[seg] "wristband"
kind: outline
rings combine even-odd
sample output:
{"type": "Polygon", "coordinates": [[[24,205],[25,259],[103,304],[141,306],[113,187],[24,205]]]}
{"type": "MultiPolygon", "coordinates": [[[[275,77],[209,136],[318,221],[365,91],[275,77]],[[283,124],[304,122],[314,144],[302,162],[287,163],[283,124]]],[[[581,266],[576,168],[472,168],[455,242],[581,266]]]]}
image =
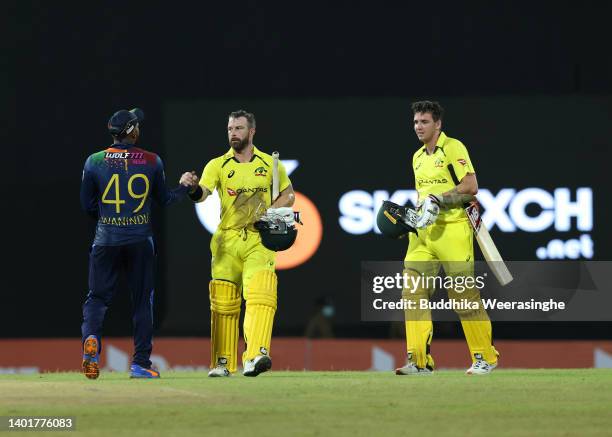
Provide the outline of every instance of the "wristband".
{"type": "Polygon", "coordinates": [[[202,187],[198,185],[196,189],[192,194],[190,191],[189,195],[190,199],[195,202],[199,201],[202,197],[203,195],[203,191],[202,187]]]}

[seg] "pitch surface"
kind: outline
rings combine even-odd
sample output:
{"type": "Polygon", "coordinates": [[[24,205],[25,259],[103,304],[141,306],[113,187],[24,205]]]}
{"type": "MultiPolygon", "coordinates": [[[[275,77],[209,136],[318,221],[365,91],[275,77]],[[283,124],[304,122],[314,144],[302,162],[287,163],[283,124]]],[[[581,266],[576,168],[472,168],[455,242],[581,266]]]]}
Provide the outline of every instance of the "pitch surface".
{"type": "Polygon", "coordinates": [[[103,373],[98,380],[88,380],[78,373],[52,373],[37,375],[0,375],[0,416],[44,416],[55,415],[76,417],[77,432],[65,433],[72,436],[87,432],[87,436],[194,435],[348,435],[352,436],[395,435],[505,436],[610,435],[612,428],[612,370],[499,370],[490,375],[478,377],[468,376],[459,371],[439,371],[430,376],[396,376],[391,373],[365,372],[291,372],[275,371],[252,378],[233,376],[229,378],[207,378],[205,373],[163,373],[161,380],[131,380],[123,373],[103,373]]]}

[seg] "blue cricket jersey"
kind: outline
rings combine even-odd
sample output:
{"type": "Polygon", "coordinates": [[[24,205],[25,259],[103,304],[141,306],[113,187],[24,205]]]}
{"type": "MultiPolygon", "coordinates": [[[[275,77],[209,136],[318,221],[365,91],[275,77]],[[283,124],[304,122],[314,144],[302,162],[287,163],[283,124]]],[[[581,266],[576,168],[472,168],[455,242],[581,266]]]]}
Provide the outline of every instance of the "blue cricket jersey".
{"type": "Polygon", "coordinates": [[[151,209],[151,197],[163,206],[176,202],[189,192],[189,187],[181,186],[169,191],[166,186],[163,163],[157,154],[126,144],[117,143],[105,150],[90,155],[85,163],[82,180],[80,196],[82,209],[98,219],[94,244],[102,246],[113,246],[129,244],[141,241],[152,236],[151,209]]]}

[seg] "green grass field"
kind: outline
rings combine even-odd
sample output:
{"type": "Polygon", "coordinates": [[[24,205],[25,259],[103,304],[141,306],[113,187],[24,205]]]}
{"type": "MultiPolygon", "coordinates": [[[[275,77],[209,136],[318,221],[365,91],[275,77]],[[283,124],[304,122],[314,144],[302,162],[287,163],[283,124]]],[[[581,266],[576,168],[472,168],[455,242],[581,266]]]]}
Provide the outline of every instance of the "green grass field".
{"type": "Polygon", "coordinates": [[[295,435],[364,435],[375,436],[390,435],[509,436],[612,435],[612,370],[583,370],[498,370],[489,376],[469,377],[458,371],[440,371],[430,376],[396,376],[390,373],[359,372],[272,372],[256,377],[207,378],[205,373],[164,373],[161,380],[130,380],[122,373],[103,373],[99,380],[88,380],[78,373],[55,373],[36,375],[0,375],[0,416],[29,415],[75,416],[77,431],[63,434],[112,435],[240,435],[244,436],[295,435]]]}

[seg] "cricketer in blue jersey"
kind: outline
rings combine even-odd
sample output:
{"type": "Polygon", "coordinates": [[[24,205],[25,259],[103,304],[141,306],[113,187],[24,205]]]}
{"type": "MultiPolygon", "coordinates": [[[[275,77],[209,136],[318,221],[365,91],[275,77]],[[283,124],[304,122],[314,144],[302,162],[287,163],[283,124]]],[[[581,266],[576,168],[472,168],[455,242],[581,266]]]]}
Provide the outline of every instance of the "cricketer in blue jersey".
{"type": "Polygon", "coordinates": [[[166,186],[163,164],[158,155],[134,146],[140,135],[139,123],[144,119],[142,111],[135,109],[131,111],[122,110],[115,113],[109,121],[108,128],[115,141],[111,147],[89,156],[84,166],[80,197],[82,208],[97,219],[95,238],[90,251],[89,272],[89,290],[83,309],[82,339],[83,343],[83,372],[90,380],[99,377],[99,356],[101,349],[101,334],[105,313],[111,302],[121,271],[125,272],[132,296],[134,340],[135,349],[129,376],[136,378],[159,378],[159,372],[151,367],[152,338],[153,333],[154,259],[155,252],[151,218],[151,198],[164,207],[179,200],[195,187],[192,173],[184,173],[177,188],[169,190],[166,186]]]}

